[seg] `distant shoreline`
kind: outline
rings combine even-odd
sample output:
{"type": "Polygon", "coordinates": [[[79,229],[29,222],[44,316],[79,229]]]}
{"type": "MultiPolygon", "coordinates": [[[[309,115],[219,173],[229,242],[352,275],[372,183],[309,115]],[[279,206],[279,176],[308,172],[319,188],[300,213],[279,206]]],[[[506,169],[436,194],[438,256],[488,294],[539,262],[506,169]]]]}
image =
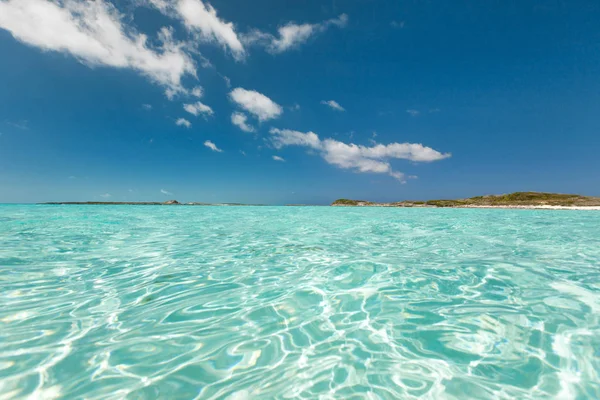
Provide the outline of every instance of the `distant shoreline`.
{"type": "MultiPolygon", "coordinates": [[[[317,205],[295,204],[286,204],[281,207],[348,207],[391,208],[412,208],[435,209],[445,208],[462,209],[511,209],[534,210],[591,210],[600,211],[600,206],[563,206],[541,205],[477,205],[447,206],[443,207],[426,205],[408,206],[404,206],[390,205],[382,203],[376,203],[367,205],[317,205]]],[[[117,206],[129,205],[134,206],[159,206],[172,205],[156,202],[105,202],[48,202],[46,203],[34,203],[38,205],[77,205],[100,206],[114,205],[117,206]]],[[[199,203],[187,204],[177,204],[183,206],[227,207],[266,207],[271,206],[264,204],[217,203],[199,203]]]]}
{"type": "MultiPolygon", "coordinates": [[[[593,197],[570,194],[535,192],[516,192],[511,194],[478,196],[464,199],[446,200],[408,201],[381,203],[362,200],[338,199],[330,205],[334,207],[381,207],[404,208],[465,208],[512,209],[555,210],[600,210],[600,197],[593,197]]],[[[97,201],[75,202],[55,202],[37,203],[45,205],[130,205],[173,206],[268,206],[264,204],[220,203],[191,202],[181,203],[176,200],[169,200],[165,202],[113,202],[97,201]]],[[[305,207],[312,205],[300,204],[287,204],[283,206],[305,207]]]]}
{"type": "Polygon", "coordinates": [[[361,200],[339,199],[333,202],[331,206],[344,207],[396,207],[419,208],[489,208],[512,209],[538,209],[561,210],[600,210],[600,198],[570,194],[535,192],[516,192],[511,194],[478,196],[464,199],[447,200],[405,201],[386,203],[380,203],[361,200]]]}
{"type": "Polygon", "coordinates": [[[94,201],[82,202],[51,202],[35,203],[38,205],[132,205],[155,206],[268,206],[264,204],[254,204],[232,203],[204,203],[196,202],[180,203],[174,200],[164,202],[98,202],[94,201]]]}
{"type": "Polygon", "coordinates": [[[492,208],[507,209],[523,209],[546,210],[600,210],[600,206],[567,206],[545,205],[519,205],[509,206],[511,205],[503,206],[478,206],[474,205],[472,206],[454,207],[457,208],[487,208],[494,209],[492,208]]]}
{"type": "Polygon", "coordinates": [[[330,205],[333,207],[349,207],[347,208],[358,207],[385,208],[411,208],[434,209],[448,208],[455,209],[511,209],[534,210],[595,210],[600,211],[600,206],[564,206],[542,205],[473,205],[451,206],[443,206],[445,207],[427,205],[409,206],[388,205],[384,203],[379,204],[361,205],[352,206],[354,205],[330,205]]]}

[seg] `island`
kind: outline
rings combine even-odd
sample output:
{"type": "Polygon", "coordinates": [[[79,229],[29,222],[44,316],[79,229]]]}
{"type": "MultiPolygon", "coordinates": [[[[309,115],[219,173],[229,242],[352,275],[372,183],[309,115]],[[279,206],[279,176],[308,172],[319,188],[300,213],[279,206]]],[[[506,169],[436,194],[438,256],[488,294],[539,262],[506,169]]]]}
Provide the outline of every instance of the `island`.
{"type": "Polygon", "coordinates": [[[176,200],[169,200],[164,202],[109,202],[97,201],[75,202],[52,202],[38,203],[45,205],[183,205],[176,200]]]}
{"type": "Polygon", "coordinates": [[[38,203],[44,205],[143,205],[162,206],[166,205],[187,206],[266,206],[263,204],[253,204],[231,203],[216,203],[194,202],[181,203],[176,200],[170,200],[163,202],[116,202],[96,201],[74,202],[52,202],[38,203]]]}
{"type": "Polygon", "coordinates": [[[568,194],[537,192],[517,192],[508,194],[479,196],[463,199],[446,200],[410,201],[403,201],[387,203],[379,203],[362,200],[340,199],[334,201],[331,205],[339,207],[423,207],[438,208],[442,207],[459,208],[515,208],[538,209],[593,209],[600,210],[600,197],[592,197],[573,194],[568,194]]]}

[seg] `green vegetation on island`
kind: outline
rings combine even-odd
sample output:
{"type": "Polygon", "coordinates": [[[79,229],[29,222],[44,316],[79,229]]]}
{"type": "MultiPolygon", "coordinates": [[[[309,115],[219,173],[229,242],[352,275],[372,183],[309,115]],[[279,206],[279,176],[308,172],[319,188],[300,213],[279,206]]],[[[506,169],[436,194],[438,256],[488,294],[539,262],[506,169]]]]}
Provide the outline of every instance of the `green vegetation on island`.
{"type": "Polygon", "coordinates": [[[510,194],[478,196],[472,198],[448,200],[410,201],[404,201],[388,203],[379,203],[360,200],[340,199],[333,202],[331,206],[368,206],[391,207],[533,207],[548,206],[571,207],[596,207],[600,206],[600,198],[570,194],[547,193],[541,192],[516,192],[510,194]]]}

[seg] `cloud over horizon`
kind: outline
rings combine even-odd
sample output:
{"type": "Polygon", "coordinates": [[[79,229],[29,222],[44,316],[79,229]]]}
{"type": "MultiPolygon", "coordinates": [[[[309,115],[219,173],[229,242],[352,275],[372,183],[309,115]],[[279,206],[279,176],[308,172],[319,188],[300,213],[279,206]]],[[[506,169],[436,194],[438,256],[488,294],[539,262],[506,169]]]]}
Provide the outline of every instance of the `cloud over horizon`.
{"type": "Polygon", "coordinates": [[[297,146],[306,147],[318,151],[322,158],[328,163],[343,169],[350,169],[356,172],[367,173],[385,173],[404,183],[406,182],[405,174],[393,170],[387,159],[402,159],[417,162],[432,162],[451,157],[451,153],[441,153],[429,147],[414,143],[391,143],[387,145],[375,144],[370,147],[352,143],[348,144],[334,139],[327,139],[321,140],[318,135],[313,132],[305,133],[293,130],[272,128],[270,132],[272,136],[270,141],[277,150],[287,146],[297,146]]]}

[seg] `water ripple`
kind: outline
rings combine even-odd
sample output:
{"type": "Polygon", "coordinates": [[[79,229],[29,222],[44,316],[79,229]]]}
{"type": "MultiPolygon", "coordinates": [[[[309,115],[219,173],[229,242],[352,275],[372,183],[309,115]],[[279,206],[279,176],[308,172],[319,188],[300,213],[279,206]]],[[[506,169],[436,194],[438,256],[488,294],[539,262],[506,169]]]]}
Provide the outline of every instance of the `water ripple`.
{"type": "Polygon", "coordinates": [[[188,399],[417,399],[569,399],[600,398],[600,213],[569,211],[388,209],[264,207],[0,206],[0,398],[188,399]]]}

